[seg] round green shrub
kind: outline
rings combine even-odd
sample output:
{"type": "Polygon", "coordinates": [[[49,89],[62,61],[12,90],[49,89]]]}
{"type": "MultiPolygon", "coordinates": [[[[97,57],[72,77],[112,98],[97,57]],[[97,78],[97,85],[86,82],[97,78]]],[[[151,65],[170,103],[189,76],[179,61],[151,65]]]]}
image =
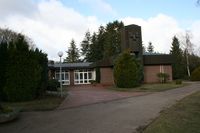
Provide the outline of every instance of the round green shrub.
{"type": "Polygon", "coordinates": [[[200,81],[200,67],[196,68],[192,73],[191,76],[191,80],[194,81],[200,81]]]}
{"type": "Polygon", "coordinates": [[[129,52],[125,52],[121,54],[117,57],[117,58],[114,65],[114,81],[117,87],[122,88],[132,88],[140,85],[142,77],[142,70],[141,63],[135,59],[133,55],[132,54],[131,56],[129,52]]]}

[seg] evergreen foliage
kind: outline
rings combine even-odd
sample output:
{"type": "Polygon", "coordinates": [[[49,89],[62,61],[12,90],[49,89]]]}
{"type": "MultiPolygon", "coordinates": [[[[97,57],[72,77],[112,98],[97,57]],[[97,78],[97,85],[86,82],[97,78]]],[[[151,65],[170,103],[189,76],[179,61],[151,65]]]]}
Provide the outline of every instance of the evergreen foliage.
{"type": "Polygon", "coordinates": [[[175,36],[173,37],[172,46],[170,52],[170,53],[172,56],[173,62],[172,67],[172,71],[173,79],[180,79],[184,77],[185,73],[184,71],[186,70],[186,67],[183,66],[185,66],[183,56],[183,52],[180,47],[180,43],[177,37],[175,36]]]}
{"type": "Polygon", "coordinates": [[[78,48],[76,46],[74,39],[72,39],[70,43],[70,48],[69,46],[68,51],[66,51],[68,56],[66,58],[64,61],[67,62],[72,63],[80,61],[79,58],[80,57],[78,48]]]}
{"type": "Polygon", "coordinates": [[[98,46],[97,34],[94,32],[91,39],[91,44],[89,48],[89,52],[88,55],[86,59],[88,59],[86,60],[90,62],[94,62],[98,60],[99,60],[99,55],[100,55],[99,51],[98,46]]]}
{"type": "Polygon", "coordinates": [[[192,72],[197,68],[200,66],[200,57],[196,55],[193,53],[191,54],[190,54],[188,58],[189,58],[190,63],[189,68],[190,66],[190,71],[192,72]]]}
{"type": "Polygon", "coordinates": [[[81,54],[84,58],[83,61],[87,61],[88,60],[88,56],[90,51],[91,40],[91,36],[89,31],[88,30],[85,34],[85,36],[82,42],[81,43],[81,54]]]}
{"type": "Polygon", "coordinates": [[[40,72],[41,76],[41,79],[38,86],[36,93],[37,96],[40,96],[44,94],[47,87],[48,77],[48,61],[47,54],[43,53],[42,51],[37,48],[33,51],[32,51],[35,56],[36,56],[36,61],[37,59],[39,66],[40,64],[41,70],[41,74],[40,72]]]}
{"type": "Polygon", "coordinates": [[[117,87],[122,88],[130,88],[135,87],[140,85],[142,78],[143,77],[141,63],[137,61],[135,57],[129,54],[131,53],[128,52],[124,52],[118,56],[115,62],[114,69],[114,81],[117,87]]]}
{"type": "Polygon", "coordinates": [[[96,82],[99,83],[100,83],[101,77],[100,72],[100,68],[98,66],[96,69],[96,82]]]}
{"type": "Polygon", "coordinates": [[[90,34],[87,32],[86,31],[85,37],[82,42],[81,45],[81,53],[84,58],[84,61],[90,62],[94,62],[102,59],[105,58],[117,55],[118,54],[121,52],[121,45],[120,47],[121,39],[121,33],[120,31],[122,27],[123,29],[124,24],[121,22],[115,21],[111,23],[108,23],[105,27],[101,26],[99,28],[98,32],[93,33],[93,34],[90,38],[90,34]]]}
{"type": "Polygon", "coordinates": [[[48,79],[47,90],[52,91],[57,91],[57,90],[60,85],[61,84],[57,81],[59,80],[54,79],[50,79],[49,81],[48,79]]]}
{"type": "Polygon", "coordinates": [[[152,42],[149,42],[147,49],[147,50],[149,53],[153,53],[154,51],[154,45],[153,47],[152,42]]]}
{"type": "Polygon", "coordinates": [[[194,81],[200,81],[200,67],[198,67],[192,72],[191,76],[191,80],[194,81]]]}
{"type": "Polygon", "coordinates": [[[3,99],[5,99],[5,94],[3,90],[3,87],[5,86],[6,78],[6,74],[5,76],[6,71],[6,67],[8,59],[8,47],[7,43],[3,41],[4,42],[0,43],[0,100],[3,99]]]}
{"type": "Polygon", "coordinates": [[[1,34],[1,38],[3,37],[4,39],[0,41],[0,60],[1,64],[0,77],[0,90],[1,100],[16,101],[24,101],[33,99],[43,94],[46,88],[47,82],[47,55],[43,53],[37,49],[30,49],[30,45],[28,41],[24,35],[13,32],[9,30],[6,30],[6,34],[1,34]],[[12,32],[12,38],[7,37],[7,35],[11,34],[12,32]]]}
{"type": "Polygon", "coordinates": [[[124,24],[123,23],[118,21],[114,21],[113,23],[108,23],[106,26],[106,30],[105,35],[106,37],[104,45],[104,58],[110,57],[116,55],[118,55],[121,51],[121,30],[124,26],[124,24]]]}
{"type": "Polygon", "coordinates": [[[172,71],[173,79],[188,79],[188,75],[187,60],[188,57],[190,72],[194,71],[194,69],[198,67],[199,65],[200,67],[200,57],[196,55],[192,52],[190,53],[186,52],[186,48],[185,50],[182,50],[180,47],[180,43],[177,37],[175,36],[173,37],[172,46],[170,52],[170,53],[172,56],[173,61],[172,66],[172,71]]]}

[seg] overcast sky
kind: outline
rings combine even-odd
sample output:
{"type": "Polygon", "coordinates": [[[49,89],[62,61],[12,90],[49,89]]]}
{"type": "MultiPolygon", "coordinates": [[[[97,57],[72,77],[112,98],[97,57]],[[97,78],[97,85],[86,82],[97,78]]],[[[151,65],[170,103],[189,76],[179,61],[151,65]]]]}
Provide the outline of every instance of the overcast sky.
{"type": "MultiPolygon", "coordinates": [[[[115,20],[122,20],[126,25],[131,24],[136,24],[142,26],[143,43],[147,46],[150,40],[154,46],[156,51],[165,53],[169,53],[171,45],[172,37],[175,35],[181,36],[187,30],[191,32],[192,36],[192,41],[195,46],[195,52],[200,48],[200,6],[196,5],[195,0],[153,0],[0,0],[0,28],[9,28],[17,32],[20,32],[32,38],[36,45],[38,47],[48,54],[49,59],[59,60],[57,55],[58,51],[66,51],[72,38],[74,38],[78,47],[82,40],[86,31],[88,30],[92,32],[97,30],[99,26],[115,20]]],[[[63,55],[66,57],[66,54],[63,55]]]]}

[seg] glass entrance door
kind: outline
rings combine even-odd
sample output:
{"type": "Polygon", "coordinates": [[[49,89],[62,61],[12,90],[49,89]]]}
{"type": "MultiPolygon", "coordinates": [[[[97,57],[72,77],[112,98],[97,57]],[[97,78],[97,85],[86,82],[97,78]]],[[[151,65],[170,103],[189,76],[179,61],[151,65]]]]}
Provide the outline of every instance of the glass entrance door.
{"type": "Polygon", "coordinates": [[[91,79],[92,80],[95,80],[93,78],[95,77],[93,76],[92,76],[94,72],[90,70],[76,70],[74,73],[74,78],[75,76],[74,83],[75,84],[90,84],[91,79]]]}

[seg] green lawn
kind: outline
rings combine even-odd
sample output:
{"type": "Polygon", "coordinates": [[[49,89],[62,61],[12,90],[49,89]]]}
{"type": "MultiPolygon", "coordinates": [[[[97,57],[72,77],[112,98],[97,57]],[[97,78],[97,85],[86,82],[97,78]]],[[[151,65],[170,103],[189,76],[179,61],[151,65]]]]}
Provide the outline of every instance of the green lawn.
{"type": "Polygon", "coordinates": [[[52,110],[58,107],[60,104],[60,103],[65,99],[57,96],[43,96],[43,97],[32,101],[20,102],[8,103],[10,102],[3,102],[2,105],[6,107],[15,107],[21,109],[23,111],[37,111],[52,110]]]}
{"type": "Polygon", "coordinates": [[[160,116],[149,125],[143,132],[144,133],[200,133],[200,92],[193,94],[183,99],[175,105],[168,109],[162,112],[160,116]]]}
{"type": "Polygon", "coordinates": [[[135,91],[150,92],[154,92],[163,91],[171,89],[173,89],[181,87],[188,85],[188,83],[176,84],[173,82],[169,83],[162,84],[160,83],[154,84],[142,84],[141,86],[134,88],[120,88],[114,87],[108,89],[114,90],[121,91],[135,91]]]}

